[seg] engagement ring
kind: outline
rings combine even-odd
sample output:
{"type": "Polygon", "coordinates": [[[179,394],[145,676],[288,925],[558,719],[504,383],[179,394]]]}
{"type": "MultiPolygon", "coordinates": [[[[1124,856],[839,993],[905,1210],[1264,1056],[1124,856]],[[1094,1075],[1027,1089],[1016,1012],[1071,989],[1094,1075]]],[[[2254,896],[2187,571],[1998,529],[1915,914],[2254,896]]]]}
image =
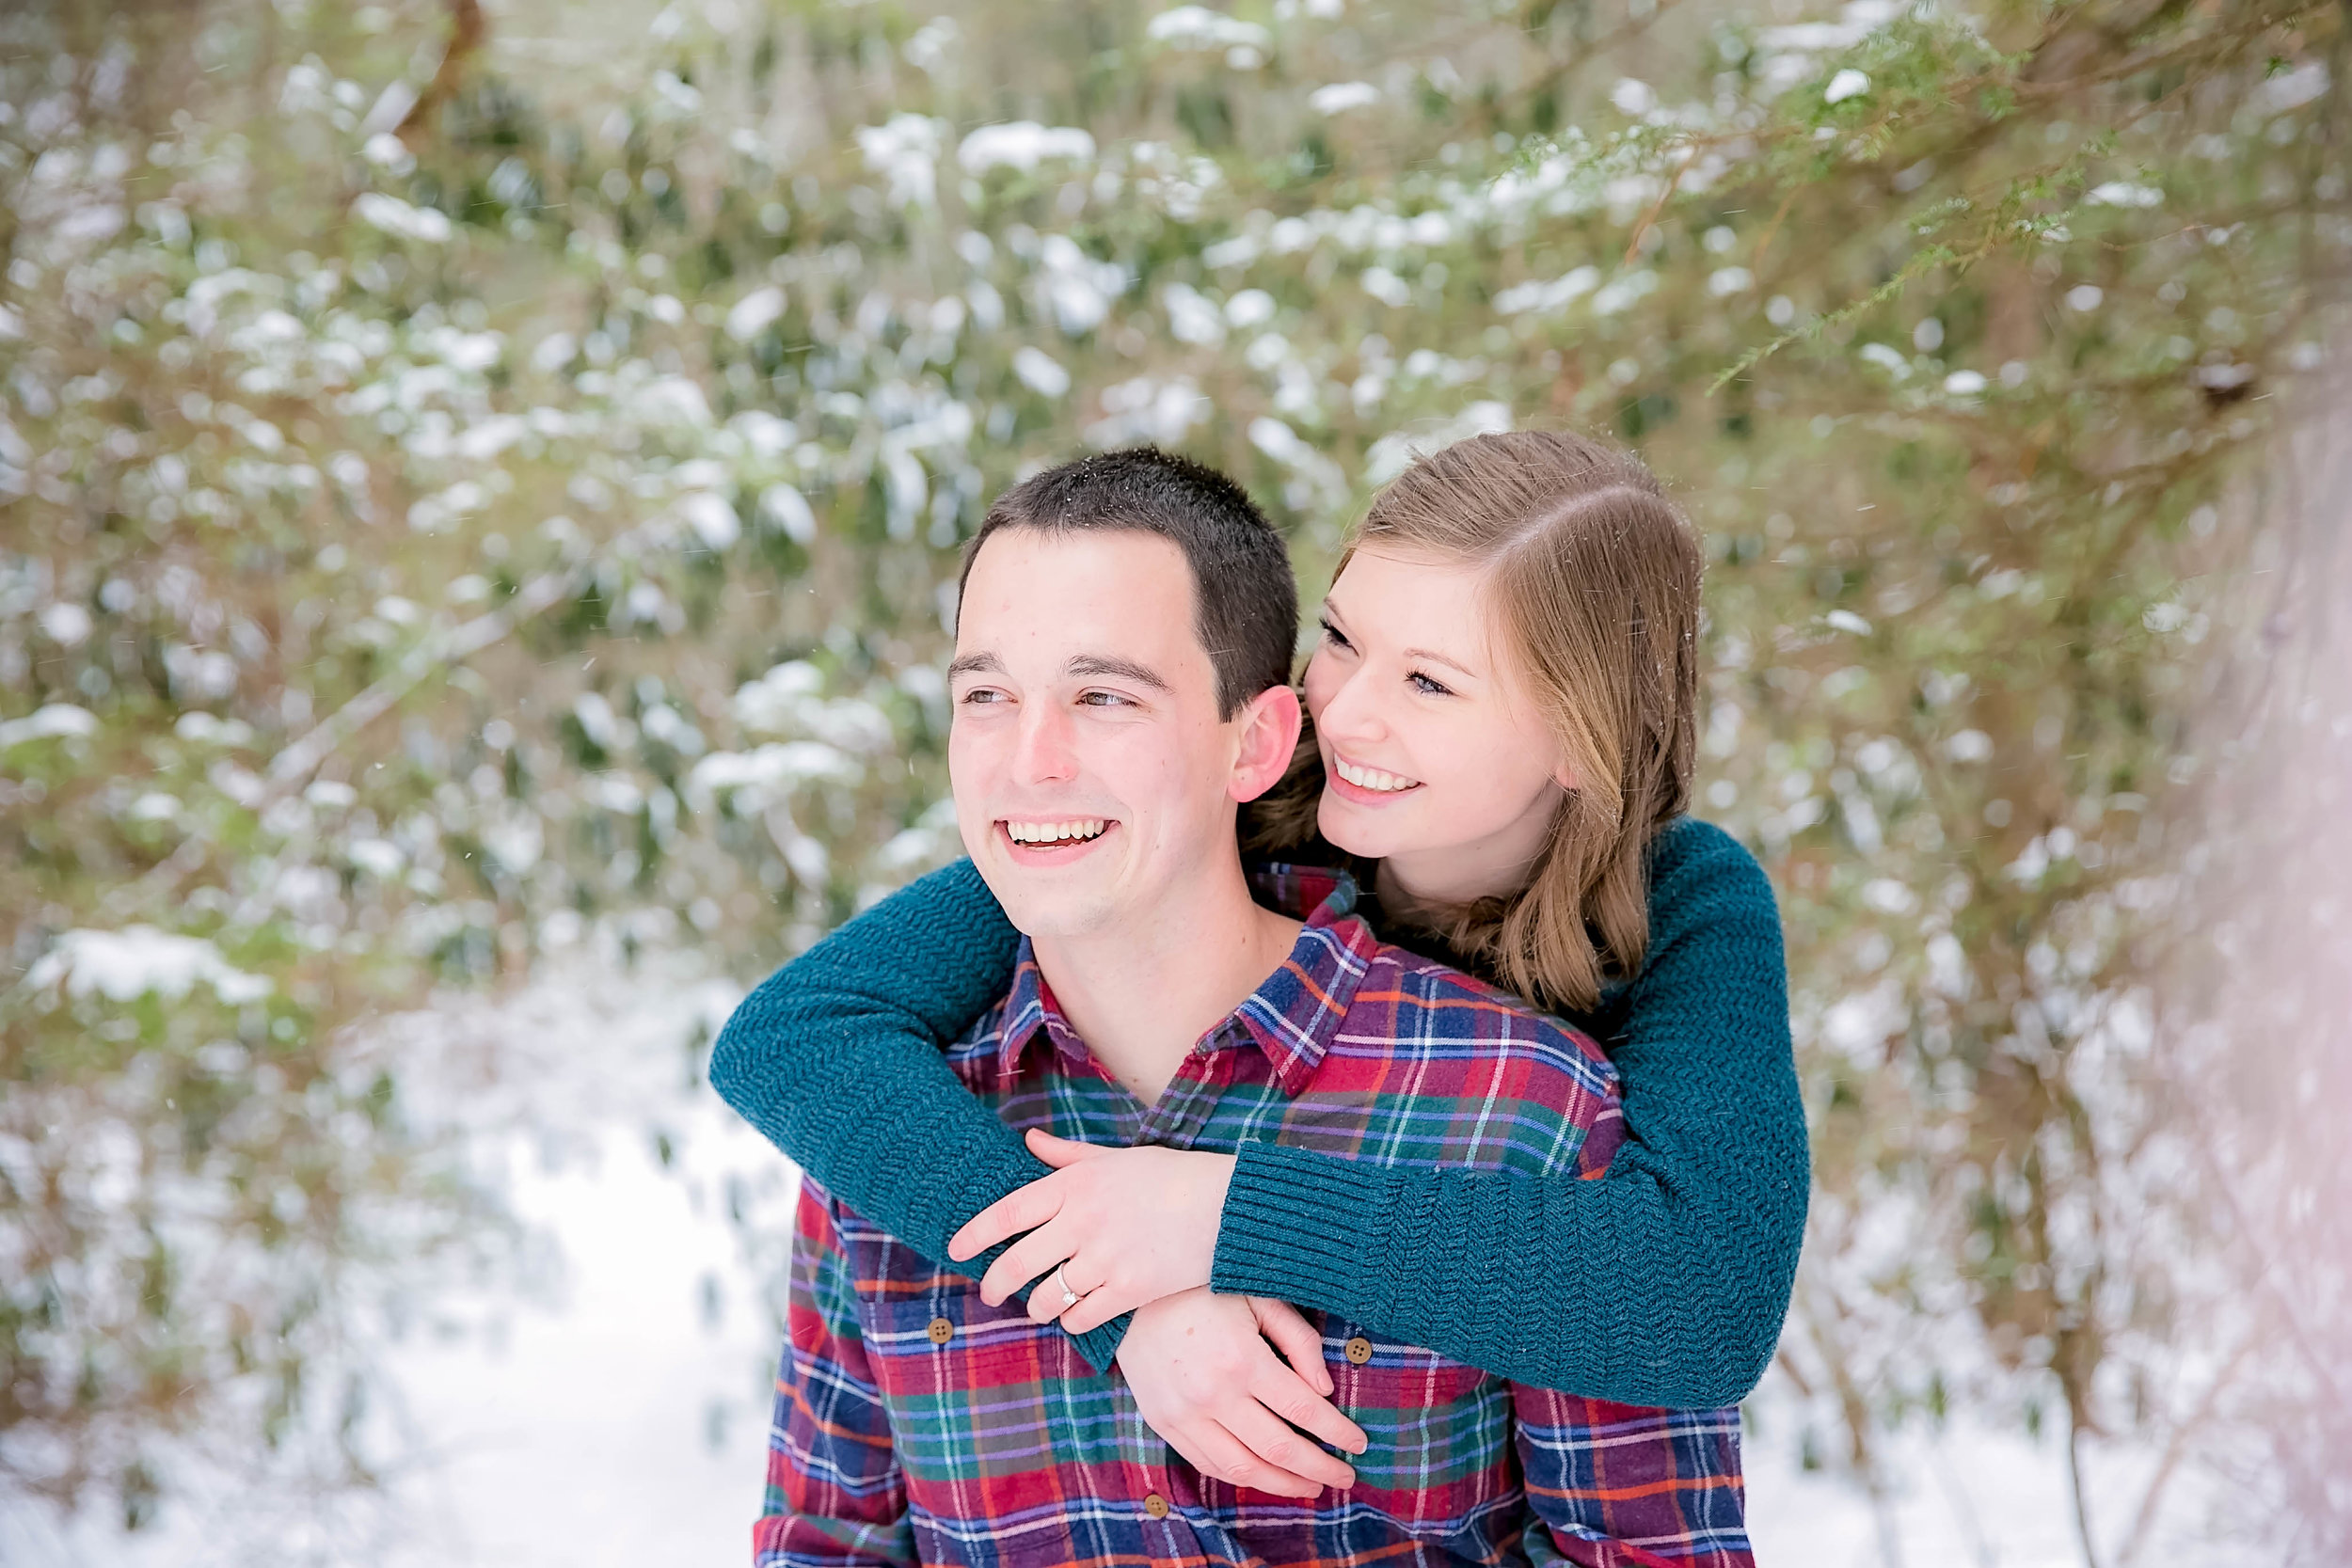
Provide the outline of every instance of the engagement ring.
{"type": "Polygon", "coordinates": [[[1063,1265],[1057,1265],[1053,1277],[1062,1293],[1062,1305],[1065,1310],[1076,1305],[1081,1298],[1079,1294],[1072,1290],[1067,1280],[1063,1265]]]}

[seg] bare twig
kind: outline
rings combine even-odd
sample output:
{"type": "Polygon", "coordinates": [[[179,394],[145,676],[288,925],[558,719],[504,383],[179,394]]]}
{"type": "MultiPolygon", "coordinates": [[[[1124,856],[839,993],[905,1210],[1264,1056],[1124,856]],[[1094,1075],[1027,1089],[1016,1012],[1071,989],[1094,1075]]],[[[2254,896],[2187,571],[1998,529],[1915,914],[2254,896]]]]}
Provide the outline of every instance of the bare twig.
{"type": "Polygon", "coordinates": [[[1871,1505],[1883,1568],[1902,1568],[1901,1539],[1890,1508],[1883,1478],[1870,1437],[1874,1425],[1865,1394],[1834,1347],[1833,1337],[1823,1320],[1821,1299],[1827,1294],[1830,1312],[1844,1315],[1833,1292],[1799,1287],[1797,1310],[1821,1356],[1849,1434],[1851,1458],[1871,1505]]]}
{"type": "Polygon", "coordinates": [[[2081,1464],[2081,1446],[2084,1425],[2074,1390],[2068,1389],[2069,1417],[2066,1449],[2070,1489],[2082,1560],[2087,1568],[2100,1568],[2090,1521],[2081,1464]]]}
{"type": "Polygon", "coordinates": [[[1692,160],[1687,158],[1675,166],[1655,201],[1633,229],[1621,263],[1629,266],[1637,258],[1643,241],[1678,188],[1684,171],[1692,160]]]}
{"type": "Polygon", "coordinates": [[[2249,1357],[2259,1338],[2250,1336],[2234,1353],[2208,1386],[2191,1416],[2176,1424],[2170,1439],[2146,1488],[2124,1545],[2116,1560],[2117,1568],[2132,1568],[2147,1544],[2173,1472],[2185,1455],[2192,1436],[2206,1432],[2221,1394],[2249,1357]]]}
{"type": "Polygon", "coordinates": [[[1935,1478],[1945,1493],[1956,1522],[1966,1539],[1968,1549],[1980,1568],[1998,1568],[1999,1552],[1985,1531],[1976,1500],[1968,1495],[1964,1481],[1955,1473],[1950,1456],[1938,1436],[1932,1447],[1935,1478]]]}
{"type": "Polygon", "coordinates": [[[399,702],[436,671],[459,663],[497,642],[579,587],[584,575],[580,568],[541,575],[525,584],[506,604],[438,637],[427,637],[390,671],[279,752],[270,765],[261,806],[293,792],[334,752],[399,702]]]}
{"type": "Polygon", "coordinates": [[[428,117],[453,94],[468,59],[481,47],[486,34],[486,23],[478,0],[451,0],[450,35],[434,75],[402,118],[394,132],[405,141],[422,133],[428,117]]]}
{"type": "MultiPolygon", "coordinates": [[[[584,563],[531,578],[501,607],[441,634],[427,637],[390,671],[278,753],[271,763],[261,792],[246,803],[257,812],[296,791],[327,757],[401,701],[436,672],[462,662],[501,641],[584,584],[590,568],[584,563]]],[[[202,863],[213,844],[205,836],[190,834],[171,855],[157,863],[130,890],[129,897],[112,901],[127,907],[147,903],[167,893],[202,863]]]]}

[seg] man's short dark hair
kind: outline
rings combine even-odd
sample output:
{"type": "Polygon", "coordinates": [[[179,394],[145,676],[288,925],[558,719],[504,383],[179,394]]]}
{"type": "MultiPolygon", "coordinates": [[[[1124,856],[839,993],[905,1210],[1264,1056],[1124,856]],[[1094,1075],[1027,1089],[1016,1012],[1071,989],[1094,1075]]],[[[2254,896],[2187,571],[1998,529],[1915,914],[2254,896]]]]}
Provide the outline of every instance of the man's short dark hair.
{"type": "Polygon", "coordinates": [[[1297,592],[1284,542],[1239,485],[1207,465],[1143,446],[1081,459],[1041,472],[1004,493],[993,502],[966,547],[959,585],[960,594],[981,546],[1000,528],[1031,528],[1052,534],[1095,530],[1138,531],[1165,537],[1181,548],[1190,568],[1194,591],[1196,632],[1216,671],[1220,719],[1229,721],[1250,698],[1289,681],[1297,630],[1297,592]]]}

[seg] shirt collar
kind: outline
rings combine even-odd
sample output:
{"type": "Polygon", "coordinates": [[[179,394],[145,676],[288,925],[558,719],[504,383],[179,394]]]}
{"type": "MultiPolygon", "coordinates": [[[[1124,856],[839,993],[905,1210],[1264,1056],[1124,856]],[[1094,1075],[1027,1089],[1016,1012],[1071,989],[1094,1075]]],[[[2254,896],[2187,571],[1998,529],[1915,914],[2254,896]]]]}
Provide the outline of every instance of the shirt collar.
{"type": "MultiPolygon", "coordinates": [[[[1194,1050],[1205,1053],[1251,1045],[1263,1052],[1284,1094],[1295,1097],[1311,1081],[1378,944],[1366,923],[1353,912],[1359,895],[1356,880],[1344,871],[1271,863],[1251,872],[1260,901],[1305,922],[1289,956],[1238,1007],[1206,1033],[1194,1050]]],[[[1020,944],[1013,982],[1004,1006],[998,1050],[1000,1077],[1008,1085],[1018,1074],[1030,1041],[1043,1036],[1065,1069],[1103,1075],[1094,1056],[1064,1018],[1038,965],[1032,943],[1025,935],[1020,944]]]]}

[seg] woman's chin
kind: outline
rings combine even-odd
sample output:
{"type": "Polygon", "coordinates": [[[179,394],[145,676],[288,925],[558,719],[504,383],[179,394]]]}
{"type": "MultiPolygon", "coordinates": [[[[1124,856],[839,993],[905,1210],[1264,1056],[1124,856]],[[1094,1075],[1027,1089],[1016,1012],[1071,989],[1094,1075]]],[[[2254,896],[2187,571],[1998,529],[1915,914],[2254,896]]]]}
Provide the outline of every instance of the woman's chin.
{"type": "Polygon", "coordinates": [[[1365,819],[1373,815],[1327,790],[1319,803],[1317,828],[1324,839],[1342,852],[1359,859],[1382,860],[1396,851],[1395,833],[1382,832],[1383,823],[1365,819]]]}

